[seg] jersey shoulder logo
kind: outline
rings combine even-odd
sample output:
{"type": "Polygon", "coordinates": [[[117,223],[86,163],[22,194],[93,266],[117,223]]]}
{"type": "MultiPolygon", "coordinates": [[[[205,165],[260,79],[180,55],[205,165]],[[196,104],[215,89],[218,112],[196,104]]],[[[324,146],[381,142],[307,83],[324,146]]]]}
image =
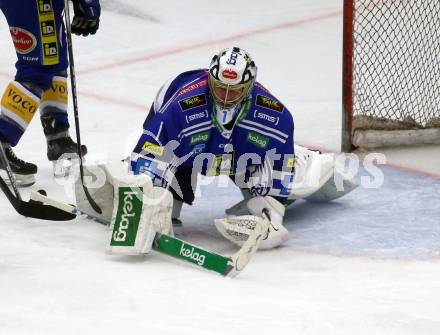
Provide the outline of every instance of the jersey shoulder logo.
{"type": "Polygon", "coordinates": [[[185,114],[185,118],[187,122],[188,123],[189,123],[196,120],[203,118],[209,118],[209,115],[207,110],[202,111],[204,112],[197,112],[192,114],[186,115],[185,114]]]}
{"type": "Polygon", "coordinates": [[[206,80],[208,79],[204,79],[200,81],[192,84],[188,86],[186,86],[179,91],[178,96],[182,96],[183,95],[191,92],[197,89],[207,86],[208,81],[206,80]]]}
{"type": "Polygon", "coordinates": [[[158,156],[162,156],[164,152],[164,147],[161,146],[150,142],[148,141],[147,141],[143,144],[142,149],[142,150],[158,156]]]}
{"type": "Polygon", "coordinates": [[[179,104],[182,111],[184,111],[197,107],[206,105],[207,103],[206,95],[204,94],[200,94],[198,95],[189,97],[179,101],[179,104]]]}
{"type": "Polygon", "coordinates": [[[257,93],[255,105],[266,108],[277,112],[282,113],[284,109],[284,106],[278,101],[268,97],[258,94],[257,93]]]}
{"type": "Polygon", "coordinates": [[[209,140],[210,136],[210,132],[209,131],[205,131],[207,132],[198,133],[192,136],[191,135],[190,141],[190,145],[194,145],[199,143],[206,142],[209,140]]]}
{"type": "Polygon", "coordinates": [[[247,140],[248,142],[253,144],[262,149],[266,148],[269,142],[269,138],[262,135],[258,134],[254,132],[249,131],[248,133],[247,140]]]}

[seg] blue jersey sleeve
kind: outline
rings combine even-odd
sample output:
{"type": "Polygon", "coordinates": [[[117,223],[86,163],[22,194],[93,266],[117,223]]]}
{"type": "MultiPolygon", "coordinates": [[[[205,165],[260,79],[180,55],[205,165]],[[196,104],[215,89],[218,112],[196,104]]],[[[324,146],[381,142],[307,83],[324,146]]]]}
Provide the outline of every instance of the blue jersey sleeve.
{"type": "MultiPolygon", "coordinates": [[[[160,113],[155,113],[144,125],[143,131],[132,153],[131,160],[131,165],[132,171],[136,174],[147,173],[156,185],[165,186],[166,182],[166,177],[167,171],[172,170],[173,166],[173,162],[178,154],[180,147],[180,143],[178,137],[180,130],[180,124],[178,120],[174,115],[174,107],[172,104],[160,113]]],[[[154,111],[149,112],[154,114],[154,111]]]]}

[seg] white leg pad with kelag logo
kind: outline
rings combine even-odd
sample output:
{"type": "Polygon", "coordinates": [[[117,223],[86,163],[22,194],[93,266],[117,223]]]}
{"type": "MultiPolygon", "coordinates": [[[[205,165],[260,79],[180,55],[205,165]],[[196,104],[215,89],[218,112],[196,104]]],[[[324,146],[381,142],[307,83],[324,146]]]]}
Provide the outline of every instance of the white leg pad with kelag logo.
{"type": "Polygon", "coordinates": [[[84,165],[84,182],[91,196],[101,209],[103,214],[96,213],[90,204],[85,194],[78,167],[77,165],[75,173],[69,175],[64,178],[58,179],[58,184],[64,181],[69,184],[71,178],[76,178],[75,181],[74,188],[77,208],[84,212],[97,217],[103,221],[110,222],[114,208],[114,181],[118,178],[124,177],[128,175],[128,167],[122,162],[117,161],[104,164],[84,165]]]}
{"type": "Polygon", "coordinates": [[[117,254],[134,255],[147,254],[151,249],[156,232],[164,234],[170,234],[172,230],[171,218],[173,197],[170,192],[163,188],[153,186],[150,178],[145,175],[126,175],[128,176],[114,178],[113,182],[114,190],[114,207],[110,226],[109,241],[107,249],[109,253],[117,254]]]}

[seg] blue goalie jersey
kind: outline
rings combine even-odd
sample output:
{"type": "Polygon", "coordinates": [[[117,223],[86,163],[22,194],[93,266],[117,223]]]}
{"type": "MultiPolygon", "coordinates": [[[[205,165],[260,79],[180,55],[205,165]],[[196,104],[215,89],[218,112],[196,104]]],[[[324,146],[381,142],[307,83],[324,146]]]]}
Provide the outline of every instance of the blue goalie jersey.
{"type": "Polygon", "coordinates": [[[165,178],[167,168],[172,170],[185,167],[207,176],[229,175],[239,187],[251,189],[259,195],[269,195],[285,197],[289,196],[289,186],[293,179],[294,159],[294,122],[290,111],[257,81],[253,87],[248,98],[244,102],[232,128],[228,129],[218,122],[208,84],[208,72],[205,68],[183,73],[165,83],[159,91],[143,126],[144,130],[131,156],[131,167],[135,174],[148,173],[155,178],[165,178]],[[249,183],[249,177],[259,177],[258,182],[249,183]],[[244,184],[238,184],[237,179],[241,180],[244,184]]]}

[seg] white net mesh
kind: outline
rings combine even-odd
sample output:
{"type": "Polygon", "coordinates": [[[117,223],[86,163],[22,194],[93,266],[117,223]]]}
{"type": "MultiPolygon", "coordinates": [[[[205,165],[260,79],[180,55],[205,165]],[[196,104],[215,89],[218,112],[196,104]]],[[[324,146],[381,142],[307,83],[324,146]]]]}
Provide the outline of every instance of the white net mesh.
{"type": "Polygon", "coordinates": [[[440,127],[440,0],[355,0],[353,67],[353,127],[367,129],[407,129],[440,127]]]}

